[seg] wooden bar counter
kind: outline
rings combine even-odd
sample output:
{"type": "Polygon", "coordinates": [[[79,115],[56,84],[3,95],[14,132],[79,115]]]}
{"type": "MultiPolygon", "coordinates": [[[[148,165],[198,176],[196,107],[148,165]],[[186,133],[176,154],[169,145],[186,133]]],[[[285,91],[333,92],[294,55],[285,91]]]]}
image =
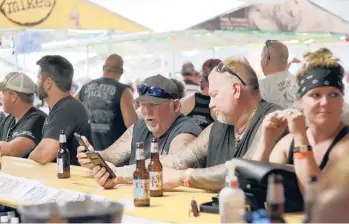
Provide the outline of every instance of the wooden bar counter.
{"type": "MultiPolygon", "coordinates": [[[[210,201],[217,194],[207,193],[202,190],[193,189],[181,187],[168,191],[164,192],[164,197],[158,198],[151,198],[151,207],[143,208],[135,208],[133,204],[132,185],[122,185],[110,190],[106,190],[100,187],[91,175],[91,171],[83,167],[71,166],[71,179],[58,179],[56,173],[57,167],[55,163],[51,163],[44,165],[39,164],[31,160],[12,157],[2,157],[2,166],[1,173],[10,175],[39,181],[44,185],[55,188],[64,189],[104,196],[113,201],[122,202],[125,206],[125,214],[163,222],[178,223],[219,223],[219,216],[214,214],[200,213],[200,217],[190,217],[188,212],[191,200],[194,196],[199,206],[202,203],[210,201]]],[[[0,198],[0,204],[15,208],[24,204],[20,202],[6,198],[0,198]]],[[[297,223],[301,222],[302,214],[287,214],[286,218],[288,222],[297,223]]]]}

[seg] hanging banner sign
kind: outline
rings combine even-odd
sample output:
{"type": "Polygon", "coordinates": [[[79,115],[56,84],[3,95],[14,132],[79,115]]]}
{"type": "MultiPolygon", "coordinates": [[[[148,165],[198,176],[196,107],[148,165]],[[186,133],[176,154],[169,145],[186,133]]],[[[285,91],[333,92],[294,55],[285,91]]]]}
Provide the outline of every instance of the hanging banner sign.
{"type": "Polygon", "coordinates": [[[88,29],[101,30],[105,29],[110,30],[115,30],[129,32],[139,32],[148,30],[147,28],[129,20],[113,12],[109,11],[90,2],[82,0],[0,0],[0,28],[24,28],[47,29],[88,29]]]}

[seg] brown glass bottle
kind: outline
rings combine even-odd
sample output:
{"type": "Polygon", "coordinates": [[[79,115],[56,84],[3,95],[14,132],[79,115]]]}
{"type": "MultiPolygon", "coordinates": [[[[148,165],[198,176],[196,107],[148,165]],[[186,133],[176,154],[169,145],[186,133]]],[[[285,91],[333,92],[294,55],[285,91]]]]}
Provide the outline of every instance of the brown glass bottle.
{"type": "Polygon", "coordinates": [[[304,214],[303,223],[310,223],[312,220],[312,214],[313,206],[318,195],[318,188],[317,177],[315,176],[311,176],[309,180],[309,182],[306,188],[306,190],[304,200],[304,214]]]}
{"type": "Polygon", "coordinates": [[[63,179],[70,178],[70,154],[67,148],[66,143],[66,139],[65,130],[61,130],[60,133],[59,138],[60,148],[57,154],[57,175],[59,179],[63,179]]]}
{"type": "Polygon", "coordinates": [[[271,223],[286,223],[283,217],[284,211],[284,195],[283,180],[282,176],[278,175],[272,175],[270,176],[269,177],[268,185],[267,198],[267,207],[268,215],[270,219],[271,223]]]}
{"type": "Polygon", "coordinates": [[[149,180],[149,174],[146,169],[145,163],[144,148],[144,144],[141,142],[137,142],[136,145],[136,169],[134,173],[133,174],[133,184],[134,206],[137,207],[145,207],[150,206],[150,201],[149,180]]]}
{"type": "Polygon", "coordinates": [[[163,179],[162,172],[163,168],[159,158],[159,152],[158,139],[153,137],[150,150],[151,154],[151,160],[149,165],[148,166],[148,170],[150,178],[150,196],[153,197],[162,197],[163,195],[163,179]]]}

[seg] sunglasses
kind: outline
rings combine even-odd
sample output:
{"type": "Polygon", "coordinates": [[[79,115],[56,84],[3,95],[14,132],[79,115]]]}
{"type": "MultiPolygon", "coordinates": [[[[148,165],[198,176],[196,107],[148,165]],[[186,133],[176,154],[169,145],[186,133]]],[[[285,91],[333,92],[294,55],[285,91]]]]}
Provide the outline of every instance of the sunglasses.
{"type": "Polygon", "coordinates": [[[165,90],[161,88],[158,87],[148,86],[144,84],[139,84],[137,87],[137,92],[141,95],[145,95],[143,94],[149,93],[150,96],[161,98],[171,99],[175,99],[172,95],[165,90]]]}
{"type": "Polygon", "coordinates": [[[269,49],[268,48],[271,43],[276,42],[280,42],[277,40],[268,40],[265,42],[265,46],[267,50],[268,54],[268,59],[270,60],[271,59],[269,49]]]}
{"type": "Polygon", "coordinates": [[[221,62],[221,64],[220,62],[216,68],[216,71],[222,73],[227,72],[236,77],[237,77],[244,86],[247,86],[247,84],[243,81],[241,77],[239,76],[234,72],[226,66],[221,62]]]}

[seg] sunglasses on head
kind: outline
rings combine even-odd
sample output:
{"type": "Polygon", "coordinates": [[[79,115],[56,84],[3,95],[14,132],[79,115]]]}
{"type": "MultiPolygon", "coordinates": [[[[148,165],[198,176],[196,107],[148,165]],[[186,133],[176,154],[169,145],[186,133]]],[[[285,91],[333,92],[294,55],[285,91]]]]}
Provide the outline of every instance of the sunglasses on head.
{"type": "Polygon", "coordinates": [[[268,54],[268,58],[270,61],[271,56],[270,58],[270,53],[268,48],[271,43],[276,42],[280,42],[277,40],[268,40],[265,42],[265,46],[267,50],[268,54]]]}
{"type": "Polygon", "coordinates": [[[137,92],[141,95],[145,95],[143,94],[149,93],[150,96],[161,98],[174,99],[174,97],[169,93],[165,90],[161,88],[158,87],[148,86],[144,84],[139,84],[137,87],[137,92]]]}
{"type": "Polygon", "coordinates": [[[243,81],[241,77],[239,76],[234,72],[226,66],[221,62],[221,64],[220,62],[216,68],[216,71],[222,73],[227,72],[236,77],[237,77],[244,86],[247,86],[247,84],[243,81]]]}

